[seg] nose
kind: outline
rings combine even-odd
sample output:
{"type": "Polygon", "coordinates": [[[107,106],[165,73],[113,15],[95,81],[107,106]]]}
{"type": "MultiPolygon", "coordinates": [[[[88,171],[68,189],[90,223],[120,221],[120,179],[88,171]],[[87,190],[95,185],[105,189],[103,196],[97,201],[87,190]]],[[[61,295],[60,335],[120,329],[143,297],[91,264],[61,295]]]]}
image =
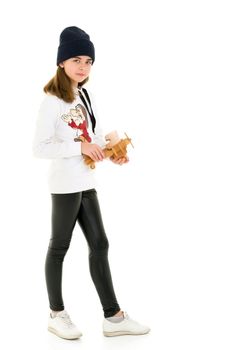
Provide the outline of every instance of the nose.
{"type": "Polygon", "coordinates": [[[80,68],[82,71],[85,67],[85,63],[81,63],[80,66],[80,68]]]}

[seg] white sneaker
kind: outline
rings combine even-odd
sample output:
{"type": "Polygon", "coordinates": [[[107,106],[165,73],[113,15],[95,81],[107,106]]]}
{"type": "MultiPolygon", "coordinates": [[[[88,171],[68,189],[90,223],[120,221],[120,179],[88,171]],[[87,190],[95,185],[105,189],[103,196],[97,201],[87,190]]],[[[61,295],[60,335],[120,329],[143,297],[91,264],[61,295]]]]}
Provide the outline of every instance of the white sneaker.
{"type": "Polygon", "coordinates": [[[80,330],[73,324],[66,310],[65,310],[58,312],[54,318],[51,317],[51,312],[49,316],[48,326],[48,330],[53,333],[62,338],[67,339],[76,339],[82,336],[82,334],[80,330]]]}
{"type": "Polygon", "coordinates": [[[139,324],[138,322],[130,318],[127,312],[123,311],[123,314],[124,318],[121,322],[115,323],[112,322],[104,318],[103,323],[103,334],[106,336],[110,336],[129,335],[140,335],[148,333],[150,330],[150,328],[144,325],[139,324]]]}

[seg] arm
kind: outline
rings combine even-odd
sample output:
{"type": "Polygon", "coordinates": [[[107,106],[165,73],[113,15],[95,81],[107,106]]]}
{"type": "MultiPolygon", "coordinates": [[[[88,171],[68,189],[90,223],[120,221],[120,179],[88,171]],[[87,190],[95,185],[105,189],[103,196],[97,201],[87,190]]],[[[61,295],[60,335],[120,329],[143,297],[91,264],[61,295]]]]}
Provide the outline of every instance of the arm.
{"type": "Polygon", "coordinates": [[[52,159],[69,157],[81,155],[81,143],[73,141],[74,140],[68,141],[61,140],[56,138],[56,124],[58,119],[60,115],[59,101],[55,96],[47,95],[42,102],[40,106],[38,115],[36,123],[35,132],[33,142],[33,155],[38,158],[52,159]]]}
{"type": "MultiPolygon", "coordinates": [[[[99,145],[102,149],[106,146],[106,142],[107,143],[103,134],[103,132],[99,119],[98,112],[96,107],[95,100],[93,97],[92,93],[88,90],[88,93],[90,97],[93,111],[95,116],[96,122],[95,132],[95,136],[93,138],[93,143],[95,143],[99,145]]],[[[111,157],[109,158],[113,163],[121,165],[129,162],[129,159],[127,155],[126,156],[121,158],[117,160],[111,157]]]]}

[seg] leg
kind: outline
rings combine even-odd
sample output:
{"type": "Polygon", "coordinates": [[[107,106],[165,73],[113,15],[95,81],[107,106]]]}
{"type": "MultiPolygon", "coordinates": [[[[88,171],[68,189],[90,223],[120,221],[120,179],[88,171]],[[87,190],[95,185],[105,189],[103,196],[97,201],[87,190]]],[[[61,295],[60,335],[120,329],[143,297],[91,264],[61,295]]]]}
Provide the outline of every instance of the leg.
{"type": "Polygon", "coordinates": [[[109,317],[115,315],[120,309],[119,305],[116,298],[112,281],[108,258],[108,253],[109,243],[104,228],[97,196],[96,189],[92,189],[82,192],[82,200],[78,216],[78,222],[84,234],[88,244],[89,252],[89,263],[90,273],[100,299],[104,312],[104,317],[109,317]]]}
{"type": "Polygon", "coordinates": [[[50,306],[51,310],[58,311],[64,310],[64,307],[62,295],[62,271],[63,261],[70,244],[73,230],[77,219],[77,215],[81,204],[82,192],[76,192],[78,193],[58,194],[51,194],[52,198],[52,232],[45,262],[45,270],[46,282],[50,306]]]}

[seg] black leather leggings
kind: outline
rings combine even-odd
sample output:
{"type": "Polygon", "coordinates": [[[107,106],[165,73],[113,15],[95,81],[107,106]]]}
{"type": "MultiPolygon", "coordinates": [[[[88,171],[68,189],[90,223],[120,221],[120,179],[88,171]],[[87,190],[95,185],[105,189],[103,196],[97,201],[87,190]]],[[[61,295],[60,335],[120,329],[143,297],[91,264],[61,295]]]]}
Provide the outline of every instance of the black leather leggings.
{"type": "Polygon", "coordinates": [[[51,194],[52,200],[52,231],[47,253],[45,264],[45,275],[50,307],[53,311],[59,311],[64,310],[64,305],[62,295],[62,269],[63,261],[69,247],[73,230],[77,220],[81,228],[88,243],[89,255],[89,264],[90,274],[100,299],[104,313],[104,317],[108,317],[112,316],[120,310],[115,294],[108,260],[108,253],[109,243],[104,229],[96,189],[92,189],[80,192],[63,194],[51,194]]]}

